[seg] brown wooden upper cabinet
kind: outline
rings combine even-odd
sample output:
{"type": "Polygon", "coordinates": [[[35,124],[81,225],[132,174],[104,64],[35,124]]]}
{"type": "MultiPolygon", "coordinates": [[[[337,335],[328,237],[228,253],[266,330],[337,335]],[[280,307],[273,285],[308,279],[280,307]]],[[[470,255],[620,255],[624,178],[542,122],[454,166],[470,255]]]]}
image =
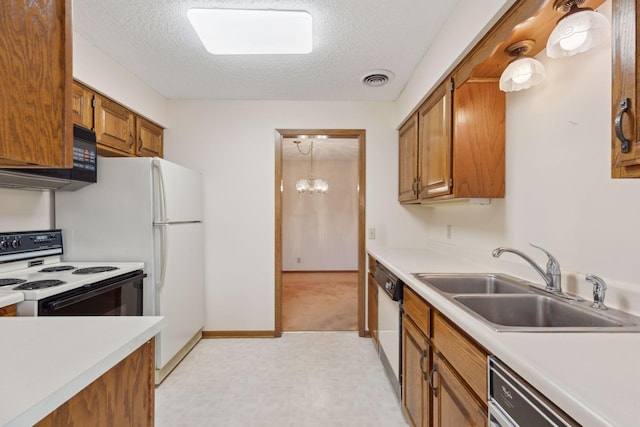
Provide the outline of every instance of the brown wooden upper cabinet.
{"type": "Polygon", "coordinates": [[[135,117],[133,113],[121,105],[99,94],[95,94],[95,130],[97,142],[102,145],[101,155],[134,155],[135,151],[135,117]]]}
{"type": "Polygon", "coordinates": [[[418,112],[418,122],[419,126],[418,137],[419,152],[418,173],[418,199],[426,199],[449,194],[452,186],[452,125],[452,85],[447,81],[440,85],[428,100],[420,108],[418,112]]]}
{"type": "Polygon", "coordinates": [[[417,198],[418,174],[418,119],[417,114],[414,114],[400,127],[399,132],[399,202],[413,201],[417,198]]]}
{"type": "Polygon", "coordinates": [[[399,201],[405,203],[473,198],[504,198],[505,159],[504,155],[505,139],[505,95],[499,90],[497,79],[470,79],[455,89],[452,80],[446,79],[399,129],[399,201]]]}
{"type": "Polygon", "coordinates": [[[73,157],[73,134],[71,104],[72,71],[71,52],[72,47],[71,14],[71,0],[51,0],[45,2],[3,1],[0,5],[0,92],[2,101],[0,105],[0,167],[18,167],[22,166],[37,167],[72,167],[73,157]]]}
{"type": "Polygon", "coordinates": [[[612,178],[640,178],[640,117],[637,113],[639,105],[640,93],[640,69],[637,57],[640,52],[638,33],[640,29],[638,2],[634,0],[613,0],[612,5],[612,139],[612,178]]]}
{"type": "Polygon", "coordinates": [[[137,156],[146,157],[163,157],[163,128],[155,124],[144,118],[138,116],[136,119],[136,133],[137,137],[136,154],[137,156]]]}
{"type": "Polygon", "coordinates": [[[94,129],[94,113],[93,109],[94,97],[94,93],[85,87],[74,82],[72,92],[72,107],[73,121],[74,123],[89,129],[94,129]]]}
{"type": "Polygon", "coordinates": [[[163,157],[163,128],[147,119],[136,114],[120,104],[107,97],[88,88],[77,82],[73,83],[73,122],[81,126],[95,130],[96,134],[98,154],[105,156],[117,156],[163,157]]]}

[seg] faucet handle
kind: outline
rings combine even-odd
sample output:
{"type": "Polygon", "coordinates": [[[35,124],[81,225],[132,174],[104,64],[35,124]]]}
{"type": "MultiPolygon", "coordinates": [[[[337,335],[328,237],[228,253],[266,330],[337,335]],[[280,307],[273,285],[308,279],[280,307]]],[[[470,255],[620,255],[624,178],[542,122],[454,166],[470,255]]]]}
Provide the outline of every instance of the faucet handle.
{"type": "Polygon", "coordinates": [[[532,247],[536,248],[542,251],[546,254],[548,258],[546,266],[547,268],[547,273],[552,274],[556,275],[560,274],[560,266],[558,261],[553,255],[543,248],[538,246],[531,243],[529,243],[532,247]]]}
{"type": "Polygon", "coordinates": [[[607,286],[603,279],[595,275],[587,274],[585,278],[589,282],[593,283],[593,295],[594,301],[591,307],[601,310],[608,310],[604,303],[605,293],[607,286]]]}

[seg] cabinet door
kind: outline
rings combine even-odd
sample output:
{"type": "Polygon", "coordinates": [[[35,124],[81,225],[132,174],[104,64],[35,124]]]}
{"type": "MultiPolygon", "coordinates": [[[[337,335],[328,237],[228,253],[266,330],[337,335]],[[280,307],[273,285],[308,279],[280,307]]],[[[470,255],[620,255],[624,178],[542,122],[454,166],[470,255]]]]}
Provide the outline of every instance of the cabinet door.
{"type": "Polygon", "coordinates": [[[474,81],[470,80],[455,89],[453,104],[453,192],[455,198],[504,198],[505,184],[505,116],[506,102],[505,93],[499,90],[498,80],[481,79],[474,81]]]}
{"type": "Polygon", "coordinates": [[[638,44],[638,5],[636,0],[613,0],[612,9],[612,70],[613,74],[612,89],[612,178],[640,177],[640,131],[638,111],[638,104],[640,85],[638,85],[638,78],[640,70],[637,58],[640,51],[638,44]],[[618,134],[629,141],[627,147],[623,150],[621,140],[618,134]],[[622,111],[621,103],[628,99],[626,112],[622,111]],[[615,125],[617,120],[620,125],[615,125]]]}
{"type": "Polygon", "coordinates": [[[419,131],[418,137],[419,145],[419,168],[420,185],[419,198],[423,199],[450,194],[452,181],[452,102],[451,83],[447,80],[434,92],[420,109],[418,113],[419,131]]]}
{"type": "Polygon", "coordinates": [[[435,389],[433,401],[433,425],[439,427],[470,427],[487,426],[487,410],[481,403],[477,401],[473,393],[468,390],[461,379],[458,376],[449,366],[439,354],[434,355],[434,368],[435,372],[433,381],[435,389]]]}
{"type": "Polygon", "coordinates": [[[13,304],[8,306],[2,307],[0,307],[0,317],[15,317],[17,314],[17,304],[13,304]]]}
{"type": "Polygon", "coordinates": [[[110,156],[119,155],[133,155],[135,150],[134,146],[135,136],[135,118],[133,113],[121,105],[99,94],[95,94],[95,130],[99,154],[110,156]]]}
{"type": "Polygon", "coordinates": [[[403,356],[402,371],[403,388],[402,403],[406,418],[412,427],[428,426],[430,418],[430,392],[427,379],[427,374],[430,369],[430,347],[427,340],[408,315],[404,315],[403,320],[402,343],[402,352],[403,356]]]}
{"type": "Polygon", "coordinates": [[[83,86],[74,82],[72,93],[72,105],[73,123],[89,129],[94,129],[94,110],[93,105],[94,93],[83,86]]]}
{"type": "Polygon", "coordinates": [[[399,178],[398,201],[403,202],[412,201],[417,199],[418,162],[418,115],[413,115],[399,130],[399,178]]]}
{"type": "Polygon", "coordinates": [[[131,426],[150,427],[154,426],[155,382],[155,338],[136,349],[128,356],[36,424],[36,427],[77,426],[131,426]]]}
{"type": "Polygon", "coordinates": [[[137,138],[136,155],[142,157],[163,157],[163,128],[141,117],[136,117],[136,132],[137,138]]]}
{"type": "Polygon", "coordinates": [[[378,349],[378,294],[379,288],[376,283],[373,276],[369,273],[368,282],[368,314],[367,318],[368,324],[368,329],[376,349],[378,349]]]}
{"type": "Polygon", "coordinates": [[[71,0],[27,1],[5,1],[0,2],[0,82],[0,166],[42,166],[58,168],[62,167],[69,168],[73,166],[73,132],[71,108],[72,69],[71,54],[71,0]]]}

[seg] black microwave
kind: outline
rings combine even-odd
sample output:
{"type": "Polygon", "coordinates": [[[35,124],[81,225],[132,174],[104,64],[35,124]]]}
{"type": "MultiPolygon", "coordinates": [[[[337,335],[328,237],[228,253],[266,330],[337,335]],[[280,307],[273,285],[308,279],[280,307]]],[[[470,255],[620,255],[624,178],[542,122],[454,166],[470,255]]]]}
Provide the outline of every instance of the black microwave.
{"type": "Polygon", "coordinates": [[[97,153],[95,132],[74,124],[73,141],[73,167],[66,169],[0,169],[0,186],[5,187],[27,189],[74,191],[89,184],[97,182],[97,153]]]}

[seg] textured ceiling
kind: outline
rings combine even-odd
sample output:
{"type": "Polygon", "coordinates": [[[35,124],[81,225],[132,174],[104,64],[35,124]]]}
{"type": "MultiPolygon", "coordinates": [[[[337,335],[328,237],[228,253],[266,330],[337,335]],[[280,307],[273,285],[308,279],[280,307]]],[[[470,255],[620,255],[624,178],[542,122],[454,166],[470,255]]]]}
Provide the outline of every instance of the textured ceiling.
{"type": "Polygon", "coordinates": [[[458,0],[73,0],[73,22],[74,30],[167,98],[177,99],[307,100],[395,100],[458,0]],[[191,7],[307,10],[313,17],[313,53],[306,55],[285,55],[213,56],[207,53],[187,20],[186,12],[191,7]],[[396,77],[384,87],[366,87],[359,79],[370,70],[389,69],[396,77]]]}

